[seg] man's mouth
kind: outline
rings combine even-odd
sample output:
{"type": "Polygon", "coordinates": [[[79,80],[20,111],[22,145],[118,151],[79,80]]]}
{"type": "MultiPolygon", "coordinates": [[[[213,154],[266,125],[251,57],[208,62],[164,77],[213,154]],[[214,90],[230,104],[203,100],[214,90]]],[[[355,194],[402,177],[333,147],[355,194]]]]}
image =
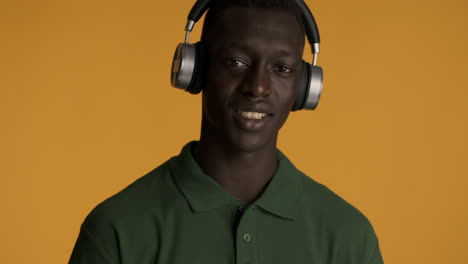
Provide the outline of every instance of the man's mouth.
{"type": "Polygon", "coordinates": [[[258,131],[262,129],[267,124],[269,120],[273,115],[269,113],[262,109],[257,109],[253,108],[249,109],[246,106],[243,110],[239,110],[235,108],[232,108],[236,122],[243,130],[252,131],[258,131]]]}
{"type": "Polygon", "coordinates": [[[266,117],[268,115],[265,113],[255,112],[237,111],[235,112],[239,113],[242,117],[249,119],[256,120],[260,120],[266,117]]]}

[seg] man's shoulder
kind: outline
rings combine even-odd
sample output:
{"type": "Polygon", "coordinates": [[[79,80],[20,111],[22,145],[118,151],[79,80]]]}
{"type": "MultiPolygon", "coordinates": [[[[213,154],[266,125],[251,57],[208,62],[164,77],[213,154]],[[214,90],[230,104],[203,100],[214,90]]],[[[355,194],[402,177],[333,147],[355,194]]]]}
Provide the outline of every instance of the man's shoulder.
{"type": "Polygon", "coordinates": [[[305,214],[315,220],[313,221],[319,221],[325,228],[353,236],[353,235],[371,232],[372,227],[366,216],[354,206],[323,184],[321,184],[305,174],[301,172],[302,184],[302,206],[305,214]]]}
{"type": "MultiPolygon", "coordinates": [[[[169,212],[178,206],[186,206],[180,197],[177,187],[172,178],[172,174],[169,168],[171,159],[135,181],[116,194],[108,198],[96,206],[88,215],[81,226],[80,234],[75,247],[71,263],[116,263],[121,257],[120,252],[121,248],[131,249],[137,241],[141,245],[154,245],[161,229],[158,223],[164,218],[165,212],[169,212]]],[[[145,248],[136,246],[136,255],[142,254],[139,250],[145,248]]]]}
{"type": "Polygon", "coordinates": [[[148,216],[152,216],[167,207],[168,201],[173,201],[177,200],[177,188],[172,178],[169,166],[170,159],[153,170],[138,179],[117,193],[97,205],[89,214],[86,218],[83,225],[88,228],[96,230],[103,226],[127,225],[141,220],[148,216]]]}
{"type": "Polygon", "coordinates": [[[314,239],[317,239],[317,243],[327,243],[345,253],[336,255],[337,263],[346,262],[352,258],[356,260],[356,263],[383,263],[379,248],[378,240],[373,228],[367,217],[359,210],[337,194],[324,185],[319,183],[301,172],[302,180],[302,198],[301,203],[302,215],[305,225],[314,235],[314,239]]]}

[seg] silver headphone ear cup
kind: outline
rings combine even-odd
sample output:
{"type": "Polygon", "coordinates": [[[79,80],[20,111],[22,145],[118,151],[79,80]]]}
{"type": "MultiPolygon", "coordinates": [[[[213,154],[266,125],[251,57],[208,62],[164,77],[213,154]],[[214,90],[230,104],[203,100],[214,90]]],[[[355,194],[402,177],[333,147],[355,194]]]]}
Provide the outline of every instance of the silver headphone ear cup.
{"type": "Polygon", "coordinates": [[[308,87],[308,91],[306,96],[306,100],[304,105],[303,108],[304,109],[314,110],[317,106],[318,105],[322,90],[323,82],[323,71],[321,67],[319,66],[311,66],[310,69],[310,75],[308,87]]]}
{"type": "Polygon", "coordinates": [[[192,80],[194,73],[196,57],[196,49],[194,45],[184,43],[180,43],[177,47],[174,56],[171,69],[171,83],[173,87],[185,90],[187,90],[192,80]]]}

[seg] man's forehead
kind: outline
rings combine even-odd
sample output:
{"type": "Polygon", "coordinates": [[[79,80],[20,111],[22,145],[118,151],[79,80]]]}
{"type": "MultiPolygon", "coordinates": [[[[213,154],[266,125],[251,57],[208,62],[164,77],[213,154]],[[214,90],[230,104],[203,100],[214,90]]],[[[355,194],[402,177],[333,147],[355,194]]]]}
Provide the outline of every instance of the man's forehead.
{"type": "Polygon", "coordinates": [[[267,8],[257,7],[235,6],[231,6],[224,9],[214,17],[216,17],[213,22],[213,23],[217,25],[224,25],[231,22],[231,20],[238,21],[246,20],[257,18],[261,18],[266,20],[270,23],[279,20],[283,21],[286,19],[290,20],[292,26],[292,24],[300,29],[303,27],[299,21],[294,13],[288,10],[279,8],[267,8]]]}
{"type": "Polygon", "coordinates": [[[271,8],[260,8],[238,7],[228,7],[220,13],[210,31],[210,38],[219,44],[221,42],[227,42],[231,43],[251,41],[261,37],[268,41],[285,42],[303,46],[305,37],[304,31],[293,13],[281,9],[271,8]]]}

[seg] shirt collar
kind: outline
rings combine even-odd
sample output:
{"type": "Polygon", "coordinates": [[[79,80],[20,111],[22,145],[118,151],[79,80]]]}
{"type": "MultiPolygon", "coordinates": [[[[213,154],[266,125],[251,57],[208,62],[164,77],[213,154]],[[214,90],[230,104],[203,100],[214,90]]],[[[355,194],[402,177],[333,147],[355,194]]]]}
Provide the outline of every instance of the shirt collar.
{"type": "Polygon", "coordinates": [[[300,173],[284,154],[279,150],[277,150],[278,166],[272,178],[262,194],[255,203],[264,209],[281,217],[293,220],[297,217],[299,206],[299,198],[301,194],[301,186],[300,182],[301,180],[300,173]]]}
{"type": "MultiPolygon", "coordinates": [[[[197,212],[201,211],[205,211],[234,203],[239,203],[243,202],[229,193],[221,186],[210,177],[203,173],[201,169],[194,159],[191,150],[196,141],[192,141],[185,145],[182,149],[180,154],[169,161],[169,166],[176,184],[189,204],[193,211],[197,212]]],[[[281,217],[289,219],[295,219],[298,209],[298,201],[300,193],[300,173],[281,151],[277,150],[278,162],[278,166],[276,171],[262,194],[254,203],[265,210],[281,217]]]]}

